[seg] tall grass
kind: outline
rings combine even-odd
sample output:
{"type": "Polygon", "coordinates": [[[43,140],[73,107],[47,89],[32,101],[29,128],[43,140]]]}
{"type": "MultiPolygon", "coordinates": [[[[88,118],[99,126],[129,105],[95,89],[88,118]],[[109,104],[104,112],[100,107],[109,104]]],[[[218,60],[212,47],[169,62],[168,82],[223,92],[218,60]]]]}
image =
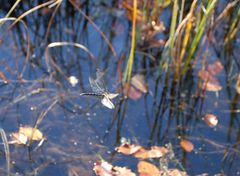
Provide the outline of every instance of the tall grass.
{"type": "Polygon", "coordinates": [[[133,10],[132,27],[132,34],[131,47],[129,56],[127,66],[124,74],[123,81],[124,82],[128,82],[128,84],[131,78],[133,64],[134,56],[135,46],[136,40],[135,42],[136,30],[136,25],[137,9],[137,0],[134,0],[133,6],[133,10]]]}

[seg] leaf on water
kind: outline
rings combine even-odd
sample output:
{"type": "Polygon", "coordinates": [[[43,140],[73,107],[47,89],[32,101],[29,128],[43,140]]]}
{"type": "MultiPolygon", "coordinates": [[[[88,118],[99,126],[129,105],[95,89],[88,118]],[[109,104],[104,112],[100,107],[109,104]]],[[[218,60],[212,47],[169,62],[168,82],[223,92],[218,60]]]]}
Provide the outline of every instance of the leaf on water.
{"type": "Polygon", "coordinates": [[[124,94],[126,95],[131,99],[136,101],[137,100],[141,98],[142,94],[142,92],[132,86],[131,85],[129,89],[127,93],[127,83],[124,87],[124,94]]]}
{"type": "Polygon", "coordinates": [[[180,145],[186,152],[190,152],[194,149],[194,145],[189,141],[185,139],[183,139],[180,141],[180,145]]]}
{"type": "Polygon", "coordinates": [[[167,154],[168,153],[168,149],[164,147],[154,146],[152,147],[150,148],[152,149],[147,150],[149,149],[145,149],[143,148],[139,150],[135,153],[134,154],[135,157],[143,159],[155,158],[159,158],[167,154]]]}
{"type": "Polygon", "coordinates": [[[223,87],[218,84],[209,82],[204,82],[202,85],[202,89],[205,90],[209,91],[216,92],[220,91],[222,88],[223,87]]]}
{"type": "Polygon", "coordinates": [[[137,89],[143,93],[147,93],[148,89],[146,84],[145,81],[144,75],[138,74],[134,75],[131,79],[131,85],[135,87],[137,89]]]}
{"type": "Polygon", "coordinates": [[[209,82],[217,84],[219,84],[219,83],[218,79],[209,72],[210,71],[204,70],[200,70],[198,73],[198,75],[203,82],[209,82]]]}
{"type": "Polygon", "coordinates": [[[136,174],[134,173],[129,169],[125,167],[120,167],[116,166],[113,168],[115,172],[116,173],[112,176],[136,176],[136,174]]]}
{"type": "Polygon", "coordinates": [[[39,141],[43,139],[44,137],[42,133],[39,129],[34,128],[30,126],[23,126],[25,127],[20,127],[19,129],[19,133],[23,134],[24,135],[30,140],[30,139],[33,140],[39,141]]]}
{"type": "Polygon", "coordinates": [[[112,165],[105,161],[96,161],[98,162],[94,163],[94,167],[93,169],[96,175],[99,176],[136,176],[135,172],[134,174],[130,169],[128,169],[125,167],[112,166],[112,165]]]}
{"type": "Polygon", "coordinates": [[[137,167],[138,167],[139,176],[160,176],[160,172],[158,168],[154,165],[148,162],[144,161],[141,161],[139,162],[137,167]]]}
{"type": "Polygon", "coordinates": [[[221,90],[222,89],[222,85],[221,87],[220,84],[217,78],[210,73],[209,71],[205,70],[200,70],[198,73],[198,75],[202,81],[201,88],[204,90],[216,92],[221,90]]]}
{"type": "Polygon", "coordinates": [[[96,161],[98,162],[94,163],[94,167],[93,169],[96,175],[101,176],[112,176],[112,172],[113,166],[107,162],[105,161],[96,161]]]}
{"type": "Polygon", "coordinates": [[[10,135],[15,144],[22,145],[26,145],[28,141],[27,135],[26,137],[24,134],[16,132],[17,133],[11,133],[10,135]]]}
{"type": "Polygon", "coordinates": [[[205,116],[203,118],[206,124],[210,127],[214,127],[218,124],[218,120],[217,116],[216,116],[212,114],[205,114],[205,116]]]}
{"type": "Polygon", "coordinates": [[[168,172],[168,174],[166,175],[171,176],[187,176],[187,173],[179,170],[177,169],[169,169],[168,172]]]}
{"type": "Polygon", "coordinates": [[[212,64],[209,64],[207,68],[208,72],[213,75],[217,75],[218,74],[223,70],[223,66],[221,62],[218,60],[216,61],[212,64]]]}
{"type": "Polygon", "coordinates": [[[237,93],[240,94],[240,73],[237,78],[236,84],[235,87],[237,93]]]}
{"type": "Polygon", "coordinates": [[[127,155],[130,155],[135,153],[141,149],[142,149],[142,147],[134,144],[130,144],[126,143],[116,148],[115,150],[120,153],[127,155]]]}

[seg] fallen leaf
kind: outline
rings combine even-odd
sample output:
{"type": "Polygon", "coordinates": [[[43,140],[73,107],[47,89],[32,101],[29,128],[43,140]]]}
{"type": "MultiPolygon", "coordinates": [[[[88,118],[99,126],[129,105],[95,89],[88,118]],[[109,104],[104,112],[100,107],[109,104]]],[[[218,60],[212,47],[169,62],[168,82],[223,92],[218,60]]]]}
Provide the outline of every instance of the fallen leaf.
{"type": "Polygon", "coordinates": [[[198,75],[201,79],[203,82],[209,82],[217,84],[219,84],[219,83],[218,79],[209,72],[210,71],[204,70],[200,70],[198,73],[198,75]]]}
{"type": "Polygon", "coordinates": [[[142,92],[132,86],[131,85],[128,91],[127,89],[127,85],[125,85],[124,88],[124,94],[128,96],[129,98],[133,100],[137,100],[141,98],[142,94],[142,92]]]}
{"type": "Polygon", "coordinates": [[[24,135],[24,134],[16,132],[17,133],[11,133],[10,135],[13,141],[11,142],[15,142],[13,143],[21,145],[26,145],[28,140],[27,136],[24,135]]]}
{"type": "Polygon", "coordinates": [[[187,176],[187,173],[179,170],[177,169],[171,169],[169,170],[167,175],[170,176],[187,176]]]}
{"type": "Polygon", "coordinates": [[[20,133],[26,136],[28,139],[28,140],[32,139],[30,140],[34,140],[38,141],[43,139],[44,138],[42,132],[38,129],[34,128],[30,126],[23,126],[25,127],[20,127],[19,129],[19,133],[20,133]]]}
{"type": "Polygon", "coordinates": [[[206,124],[210,127],[214,127],[218,124],[218,120],[217,116],[216,116],[212,114],[205,114],[203,118],[206,124]]]}
{"type": "Polygon", "coordinates": [[[222,88],[223,87],[216,83],[207,82],[203,82],[202,87],[203,90],[212,91],[213,92],[217,92],[221,90],[222,88]]]}
{"type": "Polygon", "coordinates": [[[135,176],[136,174],[131,171],[132,170],[125,168],[127,167],[122,167],[114,166],[105,161],[96,161],[98,162],[94,163],[94,167],[93,169],[96,175],[99,176],[135,176]]]}
{"type": "Polygon", "coordinates": [[[168,149],[164,147],[152,146],[154,147],[150,147],[152,148],[148,150],[143,148],[139,150],[135,153],[134,154],[135,157],[143,159],[155,158],[159,158],[163,156],[168,153],[168,149]]]}
{"type": "Polygon", "coordinates": [[[194,145],[189,141],[185,139],[183,139],[180,141],[180,145],[186,152],[190,152],[194,149],[194,145]]]}
{"type": "Polygon", "coordinates": [[[147,90],[147,86],[144,79],[145,79],[144,76],[145,75],[138,74],[134,75],[131,79],[131,85],[135,87],[137,89],[143,93],[147,93],[148,89],[147,90]]]}
{"type": "Polygon", "coordinates": [[[94,167],[93,169],[96,175],[101,176],[112,176],[112,172],[113,166],[107,162],[105,161],[96,161],[98,162],[94,163],[94,167]]]}
{"type": "Polygon", "coordinates": [[[210,74],[215,75],[219,74],[223,69],[223,67],[222,63],[218,60],[216,61],[212,64],[209,64],[207,68],[207,70],[208,70],[210,74]]]}
{"type": "Polygon", "coordinates": [[[148,162],[144,161],[141,161],[139,162],[137,167],[138,167],[139,176],[160,176],[160,172],[158,168],[154,165],[148,162]]]}
{"type": "Polygon", "coordinates": [[[121,167],[115,166],[113,169],[115,173],[114,176],[136,176],[136,174],[134,173],[129,169],[125,167],[121,167]]]}
{"type": "Polygon", "coordinates": [[[237,93],[240,94],[240,73],[237,78],[236,84],[235,87],[237,93]]]}
{"type": "Polygon", "coordinates": [[[115,149],[117,152],[127,155],[130,155],[135,153],[141,149],[143,147],[133,144],[126,144],[128,143],[124,144],[120,146],[115,149]]]}

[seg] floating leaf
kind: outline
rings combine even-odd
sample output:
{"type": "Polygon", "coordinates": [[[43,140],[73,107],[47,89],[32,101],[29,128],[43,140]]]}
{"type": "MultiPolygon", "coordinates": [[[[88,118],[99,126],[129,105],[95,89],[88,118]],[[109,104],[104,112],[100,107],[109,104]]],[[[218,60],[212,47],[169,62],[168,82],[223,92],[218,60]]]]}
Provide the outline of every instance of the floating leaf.
{"type": "Polygon", "coordinates": [[[218,79],[209,72],[206,70],[200,70],[198,73],[198,75],[201,79],[203,82],[209,82],[217,84],[219,84],[219,83],[218,79]]]}
{"type": "Polygon", "coordinates": [[[96,175],[101,176],[112,176],[112,172],[113,166],[107,162],[103,161],[96,161],[98,162],[94,163],[94,167],[93,169],[96,175]]]}
{"type": "Polygon", "coordinates": [[[222,86],[218,85],[220,84],[208,82],[204,82],[202,85],[202,89],[205,90],[209,91],[216,92],[220,91],[222,88],[222,86]]]}
{"type": "Polygon", "coordinates": [[[194,145],[189,141],[185,139],[182,139],[180,143],[180,145],[186,152],[190,152],[194,149],[194,145]]]}
{"type": "Polygon", "coordinates": [[[141,149],[143,147],[133,144],[126,144],[128,143],[124,144],[116,148],[116,151],[123,154],[128,155],[134,154],[135,153],[141,149]]]}
{"type": "Polygon", "coordinates": [[[200,77],[202,81],[201,88],[204,90],[216,92],[221,90],[222,88],[218,80],[215,76],[217,74],[224,68],[221,67],[223,67],[220,62],[217,62],[213,64],[208,66],[208,70],[201,70],[198,72],[198,76],[200,77]]]}
{"type": "Polygon", "coordinates": [[[223,70],[223,66],[221,62],[218,60],[212,64],[209,64],[207,68],[208,72],[213,75],[217,75],[218,74],[223,70]]]}
{"type": "Polygon", "coordinates": [[[150,147],[152,148],[148,150],[143,148],[137,151],[134,155],[135,157],[143,159],[155,158],[159,158],[163,156],[168,153],[168,149],[164,147],[152,146],[154,147],[150,147]]]}
{"type": "Polygon", "coordinates": [[[240,73],[237,78],[237,81],[235,87],[237,93],[240,94],[240,73]]]}
{"type": "Polygon", "coordinates": [[[138,164],[138,171],[140,176],[160,176],[160,172],[158,168],[154,165],[148,162],[144,161],[140,161],[138,164]]]}
{"type": "Polygon", "coordinates": [[[133,100],[137,100],[141,98],[142,94],[142,92],[132,86],[131,85],[129,89],[127,93],[127,85],[125,85],[124,88],[124,94],[128,96],[129,98],[133,100]]]}
{"type": "Polygon", "coordinates": [[[204,118],[203,118],[206,124],[211,127],[215,127],[218,123],[218,119],[217,116],[216,116],[212,114],[205,114],[204,118]]]}
{"type": "Polygon", "coordinates": [[[147,93],[148,90],[144,79],[144,75],[138,74],[137,74],[131,78],[131,85],[135,87],[137,89],[143,93],[147,93]]]}
{"type": "Polygon", "coordinates": [[[12,142],[16,144],[22,145],[26,145],[28,141],[27,135],[26,137],[24,134],[20,133],[16,132],[18,133],[13,133],[10,135],[13,141],[12,142]]]}
{"type": "Polygon", "coordinates": [[[179,170],[177,169],[170,169],[169,171],[168,169],[168,174],[166,175],[171,176],[187,176],[187,173],[179,170]]]}
{"type": "Polygon", "coordinates": [[[42,132],[38,129],[34,128],[30,126],[26,126],[24,127],[20,127],[19,129],[19,133],[23,134],[24,135],[29,139],[38,141],[43,139],[44,138],[42,132]]]}
{"type": "Polygon", "coordinates": [[[135,176],[135,172],[134,174],[130,169],[128,169],[125,167],[112,166],[112,165],[105,161],[98,161],[94,164],[94,168],[93,169],[96,175],[101,176],[135,176]]]}
{"type": "Polygon", "coordinates": [[[136,174],[134,173],[129,169],[125,167],[120,167],[116,166],[113,168],[115,173],[114,172],[113,176],[136,176],[136,174]]]}

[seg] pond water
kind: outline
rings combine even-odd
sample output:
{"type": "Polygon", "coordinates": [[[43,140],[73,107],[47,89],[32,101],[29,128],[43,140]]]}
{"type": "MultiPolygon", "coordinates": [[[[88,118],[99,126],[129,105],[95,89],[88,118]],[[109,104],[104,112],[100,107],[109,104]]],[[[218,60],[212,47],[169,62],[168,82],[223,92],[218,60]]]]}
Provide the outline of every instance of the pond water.
{"type": "MultiPolygon", "coordinates": [[[[93,167],[99,156],[114,165],[125,166],[136,172],[138,160],[133,157],[116,153],[115,148],[121,144],[121,140],[125,138],[136,144],[147,147],[155,146],[162,146],[171,143],[174,151],[174,160],[169,161],[170,167],[183,168],[190,175],[209,174],[240,175],[240,109],[239,100],[240,96],[236,91],[235,86],[240,67],[239,52],[239,32],[230,50],[225,50],[221,42],[209,43],[201,47],[196,55],[196,59],[192,68],[181,80],[174,79],[171,63],[168,71],[158,69],[164,47],[148,48],[143,50],[144,46],[137,46],[132,75],[143,74],[149,91],[136,100],[126,98],[121,87],[121,74],[125,69],[131,45],[131,21],[127,20],[125,10],[117,7],[118,2],[112,1],[76,1],[77,6],[81,6],[81,12],[73,7],[69,1],[62,3],[56,13],[52,18],[55,7],[50,9],[46,7],[29,14],[21,21],[9,29],[12,22],[8,21],[0,25],[0,113],[1,126],[10,142],[10,134],[17,131],[22,126],[37,126],[46,138],[41,146],[35,141],[28,145],[15,145],[9,144],[11,173],[15,175],[78,175],[94,175],[93,167]],[[109,92],[120,93],[118,97],[112,100],[115,105],[115,109],[109,109],[101,104],[97,97],[79,96],[83,92],[91,92],[89,77],[94,77],[98,68],[104,71],[105,82],[109,92]],[[215,76],[222,88],[218,92],[207,91],[199,91],[199,79],[198,75],[204,64],[206,58],[206,67],[218,61],[223,65],[223,70],[215,76]],[[214,127],[209,127],[202,118],[207,113],[216,115],[219,123],[214,127]],[[192,152],[186,152],[180,145],[181,138],[185,138],[193,144],[194,148],[192,152]],[[98,30],[102,31],[109,40],[116,52],[115,56],[98,30]],[[77,78],[79,82],[74,86],[68,81],[70,76],[77,78]],[[63,46],[48,46],[55,42],[70,42],[63,46]],[[89,21],[82,13],[89,15],[94,22],[89,21]],[[68,44],[79,43],[81,48],[68,44]]],[[[21,2],[11,16],[19,16],[40,3],[34,2],[21,2]]],[[[4,145],[2,145],[0,159],[0,175],[6,175],[7,171],[4,145]]],[[[169,7],[161,17],[166,29],[169,30],[171,11],[169,7]]],[[[5,15],[13,4],[9,3],[1,6],[1,18],[5,15]]],[[[215,31],[215,40],[222,41],[221,28],[215,31]]],[[[156,38],[166,40],[167,36],[161,32],[156,38]]],[[[220,2],[219,11],[226,2],[220,2]]]]}

